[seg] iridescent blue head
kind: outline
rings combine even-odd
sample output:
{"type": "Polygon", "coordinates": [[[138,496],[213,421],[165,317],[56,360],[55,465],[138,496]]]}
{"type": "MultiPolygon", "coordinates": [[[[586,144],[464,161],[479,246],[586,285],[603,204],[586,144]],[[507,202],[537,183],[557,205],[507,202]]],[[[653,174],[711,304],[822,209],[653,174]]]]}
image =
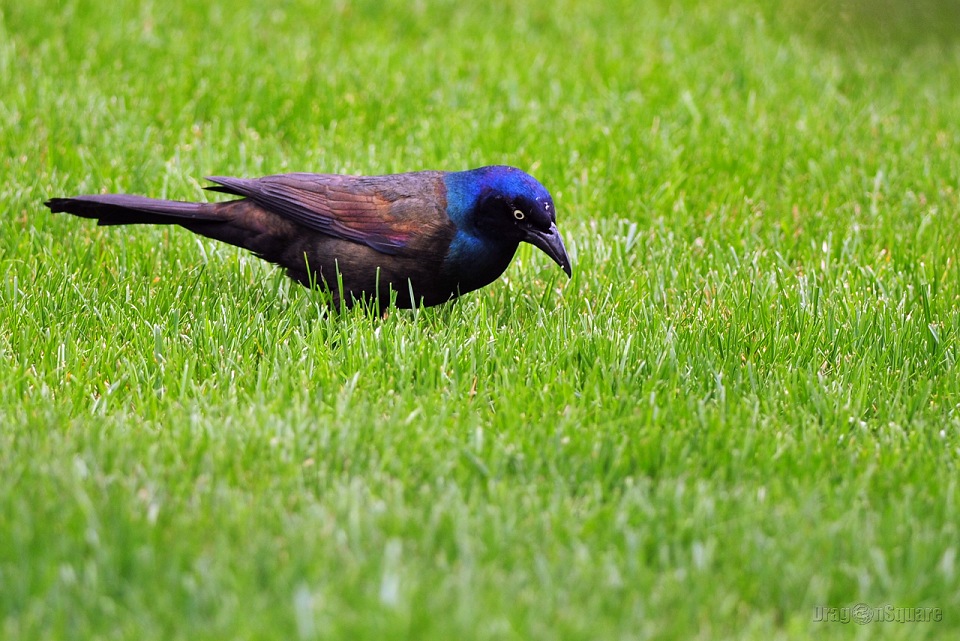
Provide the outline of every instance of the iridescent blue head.
{"type": "Polygon", "coordinates": [[[467,253],[474,240],[489,244],[494,243],[510,248],[510,258],[520,242],[527,242],[541,249],[559,265],[569,277],[572,273],[570,262],[562,239],[556,227],[556,213],[551,195],[535,178],[517,168],[506,166],[490,166],[468,171],[449,174],[446,180],[447,188],[448,214],[460,230],[452,250],[467,253]]]}

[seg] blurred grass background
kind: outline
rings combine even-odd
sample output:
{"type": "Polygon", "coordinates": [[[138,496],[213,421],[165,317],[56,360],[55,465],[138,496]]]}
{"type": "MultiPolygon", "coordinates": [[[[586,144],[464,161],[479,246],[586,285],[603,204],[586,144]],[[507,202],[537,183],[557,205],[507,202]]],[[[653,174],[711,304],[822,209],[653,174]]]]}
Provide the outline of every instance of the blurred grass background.
{"type": "Polygon", "coordinates": [[[786,16],[785,24],[804,36],[818,38],[823,42],[841,46],[873,45],[883,47],[896,46],[908,48],[932,44],[949,46],[955,43],[960,33],[960,4],[947,0],[838,0],[832,3],[819,0],[788,0],[782,3],[768,3],[767,8],[771,16],[781,12],[786,16]]]}

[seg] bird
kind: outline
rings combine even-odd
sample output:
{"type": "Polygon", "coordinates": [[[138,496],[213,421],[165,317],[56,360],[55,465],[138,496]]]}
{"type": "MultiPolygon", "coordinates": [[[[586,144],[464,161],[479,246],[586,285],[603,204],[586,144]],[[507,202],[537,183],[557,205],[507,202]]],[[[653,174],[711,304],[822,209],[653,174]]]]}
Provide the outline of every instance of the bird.
{"type": "Polygon", "coordinates": [[[442,304],[492,283],[506,270],[522,241],[543,250],[571,278],[573,269],[557,225],[555,205],[549,191],[533,176],[513,166],[495,165],[460,171],[419,171],[387,175],[365,176],[312,173],[286,173],[251,179],[217,176],[206,178],[213,184],[205,189],[240,197],[222,202],[186,202],[123,194],[84,195],[48,199],[44,204],[53,213],[67,213],[97,221],[100,226],[140,224],[177,225],[202,236],[237,246],[285,269],[288,276],[302,285],[326,289],[332,306],[349,308],[358,303],[375,304],[383,312],[391,302],[398,308],[427,307],[442,304]]]}

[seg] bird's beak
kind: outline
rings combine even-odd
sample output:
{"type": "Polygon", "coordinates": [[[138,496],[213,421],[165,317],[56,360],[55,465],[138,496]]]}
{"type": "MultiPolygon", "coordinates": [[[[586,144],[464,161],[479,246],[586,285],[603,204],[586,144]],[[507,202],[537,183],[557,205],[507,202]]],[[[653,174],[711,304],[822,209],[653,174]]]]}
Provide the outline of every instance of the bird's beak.
{"type": "Polygon", "coordinates": [[[551,224],[550,228],[545,232],[532,228],[528,230],[524,240],[529,243],[540,249],[544,252],[559,265],[568,276],[572,278],[572,268],[563,241],[555,224],[551,224]]]}

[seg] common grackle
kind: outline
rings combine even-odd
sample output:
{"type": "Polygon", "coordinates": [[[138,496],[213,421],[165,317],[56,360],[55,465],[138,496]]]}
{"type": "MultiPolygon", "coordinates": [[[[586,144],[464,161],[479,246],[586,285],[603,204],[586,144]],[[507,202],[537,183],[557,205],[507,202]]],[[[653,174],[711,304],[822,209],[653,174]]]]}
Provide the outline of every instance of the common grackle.
{"type": "Polygon", "coordinates": [[[440,304],[491,283],[504,272],[522,240],[540,248],[570,276],[571,265],[557,227],[554,204],[548,191],[535,178],[511,166],[491,166],[460,172],[427,171],[381,176],[354,176],[295,173],[252,179],[212,177],[210,190],[243,197],[220,203],[196,203],[153,199],[130,195],[91,195],[51,199],[44,204],[52,210],[98,220],[99,225],[148,224],[176,224],[198,234],[250,250],[263,259],[284,267],[290,277],[307,286],[314,283],[331,291],[333,305],[351,305],[359,300],[377,301],[382,309],[388,304],[393,289],[398,307],[440,304]]]}

